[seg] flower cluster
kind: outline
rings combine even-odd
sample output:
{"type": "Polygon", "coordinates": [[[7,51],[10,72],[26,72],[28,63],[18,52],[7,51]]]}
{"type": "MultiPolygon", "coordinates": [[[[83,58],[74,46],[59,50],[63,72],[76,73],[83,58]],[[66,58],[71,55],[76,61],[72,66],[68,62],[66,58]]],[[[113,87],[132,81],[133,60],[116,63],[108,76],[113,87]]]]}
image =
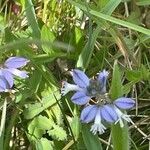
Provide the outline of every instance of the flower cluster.
{"type": "Polygon", "coordinates": [[[17,76],[24,79],[25,78],[29,77],[28,76],[26,71],[20,71],[19,68],[23,67],[30,61],[22,57],[11,57],[7,59],[4,64],[0,65],[0,92],[5,92],[12,88],[12,87],[14,83],[14,77],[17,76]]]}
{"type": "Polygon", "coordinates": [[[131,120],[129,116],[127,114],[123,113],[123,110],[129,109],[133,107],[135,105],[135,101],[130,98],[123,97],[119,98],[114,101],[111,101],[106,90],[106,85],[108,74],[108,72],[104,70],[103,71],[99,73],[98,77],[95,79],[89,79],[83,71],[77,69],[73,69],[72,74],[73,80],[75,84],[71,84],[65,81],[63,82],[63,86],[61,89],[61,93],[63,96],[69,92],[71,91],[75,91],[75,93],[71,98],[72,102],[78,105],[85,105],[84,109],[82,110],[80,118],[82,122],[87,123],[94,121],[94,123],[91,128],[91,130],[95,135],[98,131],[100,135],[101,134],[105,132],[106,128],[104,124],[105,122],[109,123],[113,123],[115,124],[119,122],[121,127],[125,126],[124,125],[123,120],[125,120],[128,122],[132,121],[131,120]]]}

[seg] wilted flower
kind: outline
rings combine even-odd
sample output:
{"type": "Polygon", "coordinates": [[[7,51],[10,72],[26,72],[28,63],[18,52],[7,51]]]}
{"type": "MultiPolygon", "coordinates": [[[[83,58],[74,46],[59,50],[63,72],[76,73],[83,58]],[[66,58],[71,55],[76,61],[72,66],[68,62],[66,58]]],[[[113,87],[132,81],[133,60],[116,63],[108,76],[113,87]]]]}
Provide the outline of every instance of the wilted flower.
{"type": "Polygon", "coordinates": [[[20,68],[26,65],[26,64],[30,61],[22,57],[11,57],[7,59],[4,64],[0,66],[0,92],[2,92],[6,91],[11,88],[12,88],[12,87],[14,83],[14,76],[17,76],[21,78],[27,78],[28,76],[26,71],[21,71],[17,68],[20,68]]]}
{"type": "Polygon", "coordinates": [[[123,120],[125,120],[129,122],[131,121],[130,117],[122,112],[122,108],[124,110],[132,108],[135,104],[134,100],[130,98],[121,97],[112,102],[106,92],[106,81],[107,83],[108,72],[104,70],[100,72],[97,79],[90,79],[86,76],[84,72],[80,71],[81,70],[74,69],[72,73],[73,79],[75,83],[76,84],[70,84],[64,81],[64,85],[61,91],[63,95],[67,94],[70,91],[76,91],[76,93],[72,96],[71,100],[76,104],[81,105],[87,104],[81,113],[81,117],[80,118],[82,122],[87,123],[94,121],[94,123],[91,128],[91,130],[95,135],[98,131],[101,135],[106,129],[106,128],[103,123],[106,122],[111,123],[115,123],[119,122],[121,127],[124,127],[123,120]],[[94,104],[90,105],[89,102],[92,99],[90,98],[94,98],[94,104]]]}

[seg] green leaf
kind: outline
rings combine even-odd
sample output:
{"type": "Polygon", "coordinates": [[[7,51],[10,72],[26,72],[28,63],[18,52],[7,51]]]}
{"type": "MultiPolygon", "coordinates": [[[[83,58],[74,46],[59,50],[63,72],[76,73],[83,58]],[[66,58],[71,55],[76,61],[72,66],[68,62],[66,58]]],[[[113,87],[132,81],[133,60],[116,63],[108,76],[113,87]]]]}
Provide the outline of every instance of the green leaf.
{"type": "MultiPolygon", "coordinates": [[[[68,48],[68,44],[62,43],[64,42],[55,41],[54,43],[46,42],[41,42],[41,40],[37,39],[22,38],[17,40],[16,40],[12,42],[10,42],[7,44],[0,46],[0,53],[5,53],[7,50],[7,52],[11,50],[18,49],[22,50],[23,48],[25,52],[31,55],[32,53],[32,55],[34,54],[31,50],[30,48],[29,50],[29,45],[32,44],[39,45],[44,44],[51,47],[52,45],[55,48],[60,49],[73,51],[71,50],[75,50],[74,49],[71,45],[69,45],[69,49],[68,48]]],[[[60,52],[59,57],[61,54],[60,52]]]]}
{"type": "Polygon", "coordinates": [[[132,81],[128,83],[123,86],[123,94],[128,94],[131,90],[132,87],[134,87],[132,86],[136,84],[136,81],[132,81]]]}
{"type": "Polygon", "coordinates": [[[136,3],[137,5],[142,6],[150,5],[150,0],[137,0],[136,3]]]}
{"type": "Polygon", "coordinates": [[[117,18],[106,15],[93,10],[91,10],[90,13],[95,16],[97,16],[97,17],[108,21],[114,23],[118,25],[120,25],[127,28],[140,32],[144,34],[150,35],[150,30],[147,29],[132,23],[118,19],[117,18]]]}
{"type": "Polygon", "coordinates": [[[118,25],[120,25],[124,27],[126,27],[133,30],[140,32],[147,35],[150,35],[150,30],[142,27],[135,24],[129,23],[131,22],[124,21],[108,15],[104,14],[89,8],[87,9],[88,8],[84,5],[82,5],[71,0],[66,0],[69,2],[79,8],[86,12],[90,13],[91,15],[95,16],[104,20],[106,20],[110,22],[114,23],[118,25]]]}
{"type": "Polygon", "coordinates": [[[106,7],[102,8],[101,12],[108,15],[111,15],[112,13],[121,2],[121,0],[109,0],[109,2],[104,6],[106,7]]]}
{"type": "Polygon", "coordinates": [[[92,21],[89,13],[88,12],[89,18],[89,30],[88,34],[89,36],[88,40],[86,44],[81,52],[77,61],[77,67],[80,68],[81,68],[85,70],[89,64],[89,63],[91,59],[95,43],[97,37],[100,30],[100,26],[97,27],[95,31],[92,31],[92,21]]]}
{"type": "Polygon", "coordinates": [[[46,54],[40,54],[33,57],[34,61],[38,63],[39,64],[49,63],[53,61],[56,57],[58,57],[65,56],[61,53],[56,53],[58,54],[50,54],[52,55],[46,54]]]}
{"type": "Polygon", "coordinates": [[[40,31],[36,17],[36,16],[33,3],[32,4],[32,0],[26,0],[25,3],[25,9],[28,22],[32,29],[33,33],[32,33],[34,38],[36,38],[40,39],[40,31]]]}
{"type": "Polygon", "coordinates": [[[37,117],[35,121],[35,123],[36,127],[41,129],[44,130],[50,130],[52,127],[54,123],[53,121],[45,116],[40,115],[40,116],[37,117]]]}
{"type": "MultiPolygon", "coordinates": [[[[48,41],[52,43],[55,39],[54,33],[50,31],[50,27],[49,29],[48,27],[44,25],[42,28],[41,33],[41,40],[45,42],[49,42],[48,41]]],[[[48,54],[51,54],[55,52],[51,49],[53,48],[44,44],[42,44],[43,51],[48,54]]]]}
{"type": "MultiPolygon", "coordinates": [[[[23,114],[24,114],[25,119],[31,119],[40,113],[44,110],[54,105],[56,102],[55,98],[52,93],[47,96],[45,96],[43,97],[41,102],[37,102],[34,104],[28,104],[26,109],[25,109],[23,114]]],[[[60,99],[60,95],[58,92],[54,94],[56,95],[58,100],[60,99]]]]}
{"type": "Polygon", "coordinates": [[[62,141],[67,139],[67,135],[65,130],[61,127],[57,125],[54,125],[52,130],[50,130],[46,133],[50,134],[48,135],[51,136],[55,139],[62,141]]]}
{"type": "Polygon", "coordinates": [[[37,140],[35,145],[36,149],[37,150],[53,150],[53,142],[52,142],[45,138],[41,138],[40,140],[37,140]]]}
{"type": "Polygon", "coordinates": [[[141,65],[141,67],[137,70],[127,70],[126,72],[126,76],[129,81],[139,82],[140,81],[145,80],[149,80],[150,74],[150,70],[148,69],[143,65],[141,65]]]}
{"type": "MultiPolygon", "coordinates": [[[[63,123],[63,117],[62,113],[58,104],[57,104],[52,107],[51,108],[49,111],[49,115],[50,113],[51,115],[54,119],[55,120],[57,125],[62,125],[63,123]]],[[[55,98],[55,100],[56,100],[56,99],[55,98]]],[[[57,100],[58,100],[58,99],[57,98],[57,100]]]]}
{"type": "Polygon", "coordinates": [[[126,72],[126,76],[129,81],[136,81],[136,82],[140,81],[141,77],[141,75],[140,71],[134,70],[129,70],[127,71],[126,72]]]}
{"type": "Polygon", "coordinates": [[[82,130],[82,135],[84,143],[86,147],[86,150],[102,150],[101,142],[99,141],[98,136],[93,134],[90,130],[90,126],[85,124],[82,125],[82,129],[81,132],[82,130]]]}
{"type": "Polygon", "coordinates": [[[119,97],[122,96],[123,93],[122,89],[121,76],[117,62],[116,60],[113,67],[113,74],[111,86],[110,90],[110,94],[113,101],[114,100],[119,97]]]}
{"type": "Polygon", "coordinates": [[[77,67],[79,68],[86,69],[88,66],[91,59],[95,43],[99,33],[101,29],[100,26],[96,26],[98,27],[92,32],[94,33],[89,33],[90,35],[88,41],[82,51],[80,55],[79,56],[77,63],[77,67]]]}
{"type": "Polygon", "coordinates": [[[82,37],[82,32],[80,28],[75,27],[75,40],[76,44],[79,42],[82,37]]]}
{"type": "Polygon", "coordinates": [[[1,117],[0,130],[0,149],[4,150],[3,149],[3,147],[5,135],[5,130],[6,116],[7,106],[7,102],[5,99],[3,106],[1,117]]]}
{"type": "Polygon", "coordinates": [[[75,115],[72,120],[71,124],[71,128],[74,136],[76,140],[79,138],[80,130],[80,121],[79,117],[75,115]]]}
{"type": "MultiPolygon", "coordinates": [[[[4,18],[1,14],[0,17],[0,27],[1,35],[5,33],[6,35],[7,33],[5,31],[6,26],[5,23],[4,18]]],[[[0,42],[2,42],[2,38],[0,38],[0,42]]],[[[1,2],[3,0],[0,0],[0,4],[1,2]]]]}
{"type": "Polygon", "coordinates": [[[37,138],[41,138],[43,135],[44,134],[46,133],[46,130],[50,130],[53,126],[54,122],[46,117],[39,115],[41,116],[36,117],[29,123],[28,130],[28,137],[32,142],[32,140],[36,140],[37,138]]]}
{"type": "Polygon", "coordinates": [[[32,93],[36,93],[37,92],[39,87],[42,80],[42,76],[39,72],[38,70],[34,70],[32,75],[30,79],[30,84],[29,82],[30,85],[30,89],[34,92],[32,93]]]}
{"type": "Polygon", "coordinates": [[[112,135],[113,149],[116,150],[129,150],[130,145],[129,144],[129,139],[128,126],[126,122],[124,122],[124,126],[122,129],[119,124],[113,125],[112,124],[111,132],[112,130],[112,135]]]}
{"type": "Polygon", "coordinates": [[[11,29],[7,27],[6,29],[5,27],[5,42],[8,43],[16,40],[17,38],[14,33],[12,33],[11,29]]]}
{"type": "Polygon", "coordinates": [[[15,95],[16,98],[15,101],[17,103],[21,101],[23,101],[31,96],[32,96],[33,92],[32,90],[26,89],[22,88],[24,89],[18,89],[20,90],[16,92],[15,95]]]}
{"type": "Polygon", "coordinates": [[[127,19],[127,21],[128,21],[137,25],[140,25],[141,21],[140,23],[140,15],[141,15],[139,11],[137,10],[133,11],[135,12],[131,12],[131,13],[127,19]]]}
{"type": "MultiPolygon", "coordinates": [[[[113,146],[115,150],[129,150],[129,136],[127,123],[124,120],[124,126],[125,127],[121,128],[119,123],[115,124],[117,125],[112,125],[112,131],[111,129],[112,133],[112,136],[113,146]]],[[[116,60],[113,67],[113,74],[111,86],[110,93],[110,95],[113,101],[114,100],[117,98],[122,96],[123,94],[123,90],[121,82],[121,76],[117,62],[116,60]]]]}
{"type": "Polygon", "coordinates": [[[97,4],[100,9],[104,7],[109,1],[110,0],[98,0],[97,4]]]}

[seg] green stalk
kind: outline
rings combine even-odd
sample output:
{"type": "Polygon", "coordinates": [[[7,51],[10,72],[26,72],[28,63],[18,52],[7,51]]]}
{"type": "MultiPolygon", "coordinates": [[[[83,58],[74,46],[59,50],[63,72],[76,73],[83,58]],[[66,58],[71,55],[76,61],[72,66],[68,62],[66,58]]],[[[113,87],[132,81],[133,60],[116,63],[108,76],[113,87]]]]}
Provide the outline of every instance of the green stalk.
{"type": "MultiPolygon", "coordinates": [[[[124,121],[124,126],[122,129],[119,124],[119,123],[115,125],[112,125],[111,129],[112,133],[112,137],[113,149],[116,150],[129,150],[129,134],[128,129],[127,122],[124,121]]],[[[121,97],[123,92],[122,89],[121,76],[118,65],[117,66],[117,61],[115,61],[113,69],[113,76],[112,80],[111,87],[110,91],[111,99],[114,100],[119,97],[121,97]]]]}
{"type": "Polygon", "coordinates": [[[4,150],[8,150],[9,149],[9,145],[11,137],[11,133],[12,129],[15,124],[16,119],[19,113],[19,109],[15,109],[13,113],[12,114],[14,115],[12,115],[10,120],[8,124],[9,124],[7,128],[6,129],[5,137],[4,144],[4,150]]]}

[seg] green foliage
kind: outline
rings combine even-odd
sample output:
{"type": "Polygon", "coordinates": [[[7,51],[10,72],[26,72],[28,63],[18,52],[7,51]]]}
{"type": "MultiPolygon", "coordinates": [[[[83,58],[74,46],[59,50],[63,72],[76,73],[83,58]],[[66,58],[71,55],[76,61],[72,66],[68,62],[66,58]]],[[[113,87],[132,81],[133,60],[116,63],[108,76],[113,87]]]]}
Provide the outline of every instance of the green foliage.
{"type": "Polygon", "coordinates": [[[121,76],[117,62],[118,61],[115,61],[113,69],[113,75],[110,91],[110,93],[112,100],[116,100],[115,99],[122,96],[122,89],[121,76]]]}
{"type": "Polygon", "coordinates": [[[60,141],[65,140],[67,139],[67,135],[65,130],[63,130],[63,128],[57,125],[54,125],[52,130],[49,130],[48,132],[49,136],[53,136],[51,137],[58,140],[62,140],[60,141]]]}
{"type": "Polygon", "coordinates": [[[115,125],[112,125],[111,130],[112,128],[112,139],[113,145],[115,150],[129,150],[130,148],[129,136],[128,127],[127,123],[124,122],[124,126],[122,129],[119,124],[115,125]]]}
{"type": "Polygon", "coordinates": [[[4,136],[5,130],[6,116],[7,105],[7,101],[5,100],[3,104],[2,114],[1,118],[0,129],[0,149],[3,149],[4,136]]]}
{"type": "MultiPolygon", "coordinates": [[[[121,0],[110,0],[110,1],[106,3],[105,7],[102,8],[101,12],[103,12],[105,14],[111,15],[112,13],[118,6],[121,2],[121,0]]],[[[106,2],[106,1],[105,0],[105,2],[106,2]]]]}
{"type": "MultiPolygon", "coordinates": [[[[51,32],[49,28],[44,25],[41,30],[41,40],[43,41],[47,41],[48,43],[48,41],[52,43],[53,41],[54,43],[55,37],[55,36],[53,32],[52,31],[51,32]]],[[[51,47],[45,46],[43,43],[42,47],[44,52],[48,54],[53,54],[54,52],[51,47]]]]}
{"type": "Polygon", "coordinates": [[[150,70],[148,69],[143,65],[141,65],[141,67],[137,70],[127,70],[126,73],[127,79],[130,81],[138,82],[144,80],[149,80],[150,76],[150,70]]]}
{"type": "MultiPolygon", "coordinates": [[[[4,61],[11,56],[21,56],[30,60],[27,66],[21,69],[28,72],[29,78],[25,79],[15,78],[15,85],[7,92],[0,92],[0,99],[1,120],[0,129],[0,150],[17,149],[53,150],[92,150],[109,149],[122,150],[137,149],[144,150],[148,149],[149,141],[147,137],[150,133],[149,126],[149,118],[150,64],[149,52],[150,42],[150,19],[149,0],[90,0],[85,1],[79,0],[69,0],[65,1],[61,0],[29,0],[5,1],[0,0],[0,79],[2,78],[1,69],[5,68],[4,61]],[[60,93],[61,81],[66,80],[71,83],[73,82],[70,76],[70,69],[79,68],[86,71],[91,78],[103,69],[108,70],[109,74],[107,85],[107,91],[112,101],[119,97],[123,96],[131,97],[136,100],[136,108],[127,111],[137,126],[137,128],[129,123],[124,122],[125,126],[122,129],[118,124],[110,126],[106,124],[108,128],[104,134],[100,135],[94,135],[90,132],[90,128],[93,123],[86,124],[82,124],[80,120],[80,115],[84,106],[76,107],[70,100],[73,93],[67,94],[63,99],[60,93]],[[110,142],[110,136],[112,137],[110,142]]],[[[94,98],[90,104],[95,104],[94,98]]]]}
{"type": "MultiPolygon", "coordinates": [[[[48,108],[51,107],[56,104],[56,101],[54,96],[53,93],[50,94],[51,89],[50,88],[46,89],[46,90],[42,92],[42,98],[38,100],[40,100],[40,102],[37,102],[33,104],[29,104],[27,105],[25,110],[24,113],[24,117],[27,119],[31,119],[42,112],[43,111],[48,108]]],[[[55,92],[55,96],[56,95],[59,100],[60,98],[60,94],[57,92],[55,92]]],[[[57,105],[57,109],[56,113],[60,114],[58,106],[57,105]]]]}
{"type": "Polygon", "coordinates": [[[126,84],[122,87],[123,93],[124,94],[126,95],[127,94],[131,91],[132,87],[136,84],[136,81],[132,81],[126,84]]]}
{"type": "Polygon", "coordinates": [[[33,32],[32,33],[34,38],[40,38],[41,34],[40,35],[40,30],[38,24],[38,22],[36,18],[35,9],[34,11],[32,0],[27,0],[23,3],[25,4],[25,9],[28,22],[31,27],[33,32]]]}
{"type": "Polygon", "coordinates": [[[74,116],[72,119],[71,126],[71,128],[76,140],[79,138],[80,134],[81,125],[80,124],[80,120],[78,116],[74,116]]]}
{"type": "Polygon", "coordinates": [[[39,116],[35,118],[34,117],[33,121],[30,122],[28,128],[28,136],[31,141],[32,141],[36,140],[35,141],[40,138],[42,138],[42,135],[46,133],[46,130],[50,130],[52,127],[54,123],[46,117],[42,116],[39,116]]]}
{"type": "Polygon", "coordinates": [[[50,141],[45,138],[41,138],[40,140],[36,141],[36,146],[35,144],[36,150],[53,150],[53,142],[50,141]]]}
{"type": "Polygon", "coordinates": [[[130,23],[126,21],[121,20],[104,14],[89,8],[89,10],[87,10],[87,8],[85,6],[75,2],[71,0],[67,0],[67,1],[83,10],[83,11],[87,11],[85,12],[89,11],[90,14],[101,19],[103,19],[107,21],[109,21],[118,25],[120,25],[124,27],[126,27],[130,29],[132,29],[139,32],[143,33],[147,35],[150,35],[150,31],[147,29],[139,26],[135,24],[130,23]]]}
{"type": "MultiPolygon", "coordinates": [[[[128,126],[126,122],[124,120],[124,126],[125,127],[121,128],[118,122],[116,125],[112,125],[111,129],[112,133],[112,138],[113,146],[115,150],[129,150],[129,139],[128,126]]],[[[113,74],[111,86],[110,93],[112,100],[116,100],[114,99],[121,97],[123,93],[122,89],[121,76],[120,71],[118,66],[117,61],[115,61],[113,69],[113,74]]]]}
{"type": "Polygon", "coordinates": [[[150,1],[148,0],[137,0],[136,4],[140,6],[144,6],[142,5],[146,6],[144,5],[150,5],[150,1]]]}
{"type": "MultiPolygon", "coordinates": [[[[89,37],[88,41],[82,51],[80,55],[79,54],[79,58],[77,62],[77,67],[80,68],[85,69],[87,68],[92,56],[93,51],[95,42],[98,35],[101,29],[100,30],[100,26],[98,26],[93,33],[89,32],[89,37]]],[[[92,27],[93,26],[89,27],[92,28],[92,27]]]]}
{"type": "Polygon", "coordinates": [[[98,150],[102,150],[101,144],[98,138],[98,136],[92,134],[94,133],[88,131],[90,130],[90,129],[88,125],[82,125],[82,134],[83,140],[87,150],[92,150],[90,149],[98,150]]]}

